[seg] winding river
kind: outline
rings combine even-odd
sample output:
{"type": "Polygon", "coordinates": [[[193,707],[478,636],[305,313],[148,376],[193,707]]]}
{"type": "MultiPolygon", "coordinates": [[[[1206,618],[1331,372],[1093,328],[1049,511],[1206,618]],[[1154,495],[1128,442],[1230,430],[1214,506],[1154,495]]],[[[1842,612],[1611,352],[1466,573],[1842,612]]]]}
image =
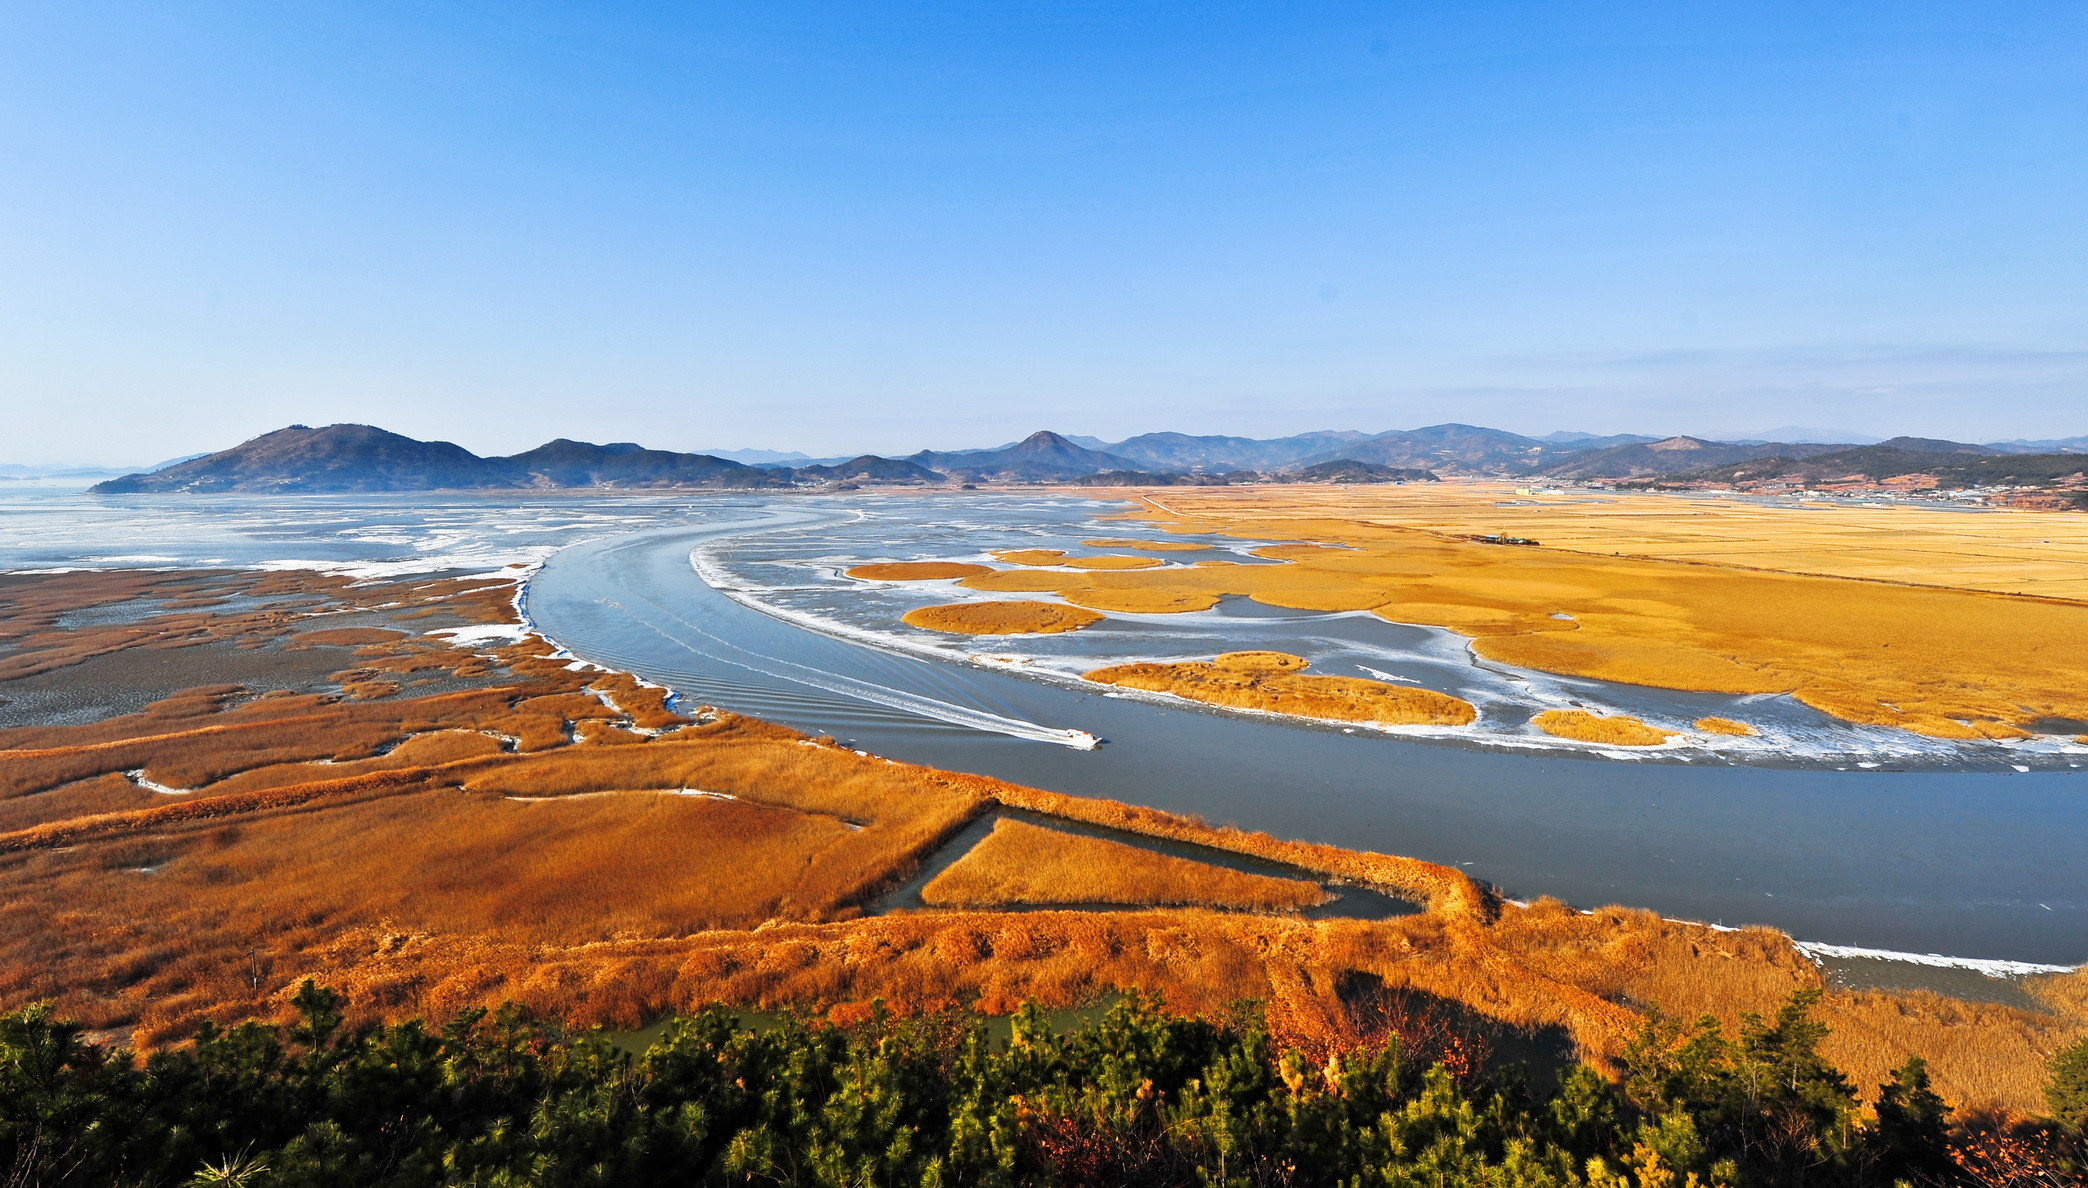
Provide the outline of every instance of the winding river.
{"type": "Polygon", "coordinates": [[[877,646],[759,610],[700,577],[690,555],[701,547],[841,523],[851,513],[835,504],[779,499],[717,509],[730,520],[631,533],[571,546],[553,555],[527,586],[526,609],[539,630],[576,655],[675,688],[689,704],[707,703],[769,719],[895,758],[1205,817],[1289,837],[1419,857],[1460,867],[1518,897],[1554,895],[1584,906],[1620,903],[1711,923],[1773,925],[1809,941],[1900,951],[2066,964],[2088,960],[2088,774],[2063,770],[1945,770],[1847,771],[1729,764],[1629,763],[1564,753],[1460,747],[1157,703],[877,646]],[[1088,731],[1105,741],[1094,750],[1063,745],[1067,731],[1088,731]]]}

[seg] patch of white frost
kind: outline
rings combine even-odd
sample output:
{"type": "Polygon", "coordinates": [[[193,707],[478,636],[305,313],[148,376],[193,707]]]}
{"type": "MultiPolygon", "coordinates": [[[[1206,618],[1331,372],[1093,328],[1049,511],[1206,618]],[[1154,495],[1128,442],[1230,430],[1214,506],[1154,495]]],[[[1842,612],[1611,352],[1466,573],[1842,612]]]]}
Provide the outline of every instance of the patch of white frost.
{"type": "Polygon", "coordinates": [[[424,634],[445,639],[452,645],[471,647],[495,643],[514,644],[521,643],[533,634],[530,628],[523,624],[483,624],[464,627],[435,629],[424,634]]]}
{"type": "Polygon", "coordinates": [[[1941,968],[1953,968],[1971,970],[1993,977],[2023,977],[2043,974],[2071,972],[2075,967],[1998,959],[1961,958],[1934,954],[1921,954],[1810,942],[1796,941],[1793,946],[1816,961],[1824,957],[1848,959],[1876,959],[1941,968]]]}
{"type": "Polygon", "coordinates": [[[197,790],[172,787],[157,783],[146,778],[142,768],[128,770],[123,773],[133,784],[142,789],[160,794],[189,794],[197,790]]]}

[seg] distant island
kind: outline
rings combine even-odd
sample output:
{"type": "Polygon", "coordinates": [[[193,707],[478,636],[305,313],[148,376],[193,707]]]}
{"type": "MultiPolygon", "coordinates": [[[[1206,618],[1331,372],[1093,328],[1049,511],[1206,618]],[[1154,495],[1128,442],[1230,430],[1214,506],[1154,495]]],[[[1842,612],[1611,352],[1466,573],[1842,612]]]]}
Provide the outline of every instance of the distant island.
{"type": "Polygon", "coordinates": [[[994,448],[821,460],[764,451],[729,451],[746,456],[790,457],[789,463],[558,439],[521,454],[485,458],[449,442],[421,441],[369,425],[290,426],[224,450],[98,483],[94,493],[311,493],[611,489],[782,489],[1047,483],[1102,487],[1311,483],[1356,484],[1432,482],[1444,477],[1542,480],[1646,488],[1777,490],[1873,489],[1928,492],[1987,487],[2015,492],[2005,502],[2060,508],[2088,507],[2088,437],[1980,444],[1904,436],[1877,443],[1720,442],[1685,436],[1555,434],[1543,439],[1455,423],[1374,434],[1329,430],[1271,439],[1150,433],[1115,442],[1043,432],[994,448]]]}
{"type": "Polygon", "coordinates": [[[154,471],[108,480],[89,489],[99,493],[313,493],[594,488],[784,488],[802,480],[940,483],[943,476],[907,462],[865,456],[836,465],[763,468],[713,456],[654,450],[632,443],[596,444],[558,439],[524,453],[503,457],[482,457],[452,443],[421,441],[368,425],[340,424],[316,429],[299,425],[266,434],[227,450],[186,460],[154,471]]]}

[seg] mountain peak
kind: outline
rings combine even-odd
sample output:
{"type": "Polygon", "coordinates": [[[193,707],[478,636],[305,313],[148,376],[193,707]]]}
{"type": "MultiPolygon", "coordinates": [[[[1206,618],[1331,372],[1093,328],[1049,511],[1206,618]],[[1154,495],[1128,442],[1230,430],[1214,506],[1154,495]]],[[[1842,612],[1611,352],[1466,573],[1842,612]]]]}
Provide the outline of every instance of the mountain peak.
{"type": "Polygon", "coordinates": [[[1060,434],[1047,430],[1040,430],[1012,445],[999,449],[941,453],[923,450],[907,459],[915,464],[971,479],[993,477],[1030,481],[1055,481],[1103,471],[1136,469],[1127,459],[1077,445],[1060,434]]]}
{"type": "Polygon", "coordinates": [[[1055,432],[1047,430],[1038,430],[1010,448],[1018,450],[1028,450],[1074,448],[1080,448],[1063,436],[1055,432]]]}

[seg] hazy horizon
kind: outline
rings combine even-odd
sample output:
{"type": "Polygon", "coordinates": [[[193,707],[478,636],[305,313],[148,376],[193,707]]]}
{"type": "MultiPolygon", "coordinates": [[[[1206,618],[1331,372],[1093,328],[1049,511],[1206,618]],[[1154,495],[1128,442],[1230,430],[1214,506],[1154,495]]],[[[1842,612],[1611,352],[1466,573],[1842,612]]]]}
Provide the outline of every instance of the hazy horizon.
{"type": "Polygon", "coordinates": [[[826,455],[988,447],[1045,426],[1113,441],[1156,429],[1265,438],[1343,426],[1370,432],[1455,421],[1516,431],[1728,435],[1787,425],[1985,441],[2088,434],[2088,10],[2070,5],[1757,5],[1733,12],[1622,4],[1085,7],[557,6],[228,5],[182,11],[91,3],[15,12],[0,57],[0,463],[130,466],[224,447],[293,422],[357,421],[501,455],[560,437],[677,449],[768,449],[826,455]]]}

